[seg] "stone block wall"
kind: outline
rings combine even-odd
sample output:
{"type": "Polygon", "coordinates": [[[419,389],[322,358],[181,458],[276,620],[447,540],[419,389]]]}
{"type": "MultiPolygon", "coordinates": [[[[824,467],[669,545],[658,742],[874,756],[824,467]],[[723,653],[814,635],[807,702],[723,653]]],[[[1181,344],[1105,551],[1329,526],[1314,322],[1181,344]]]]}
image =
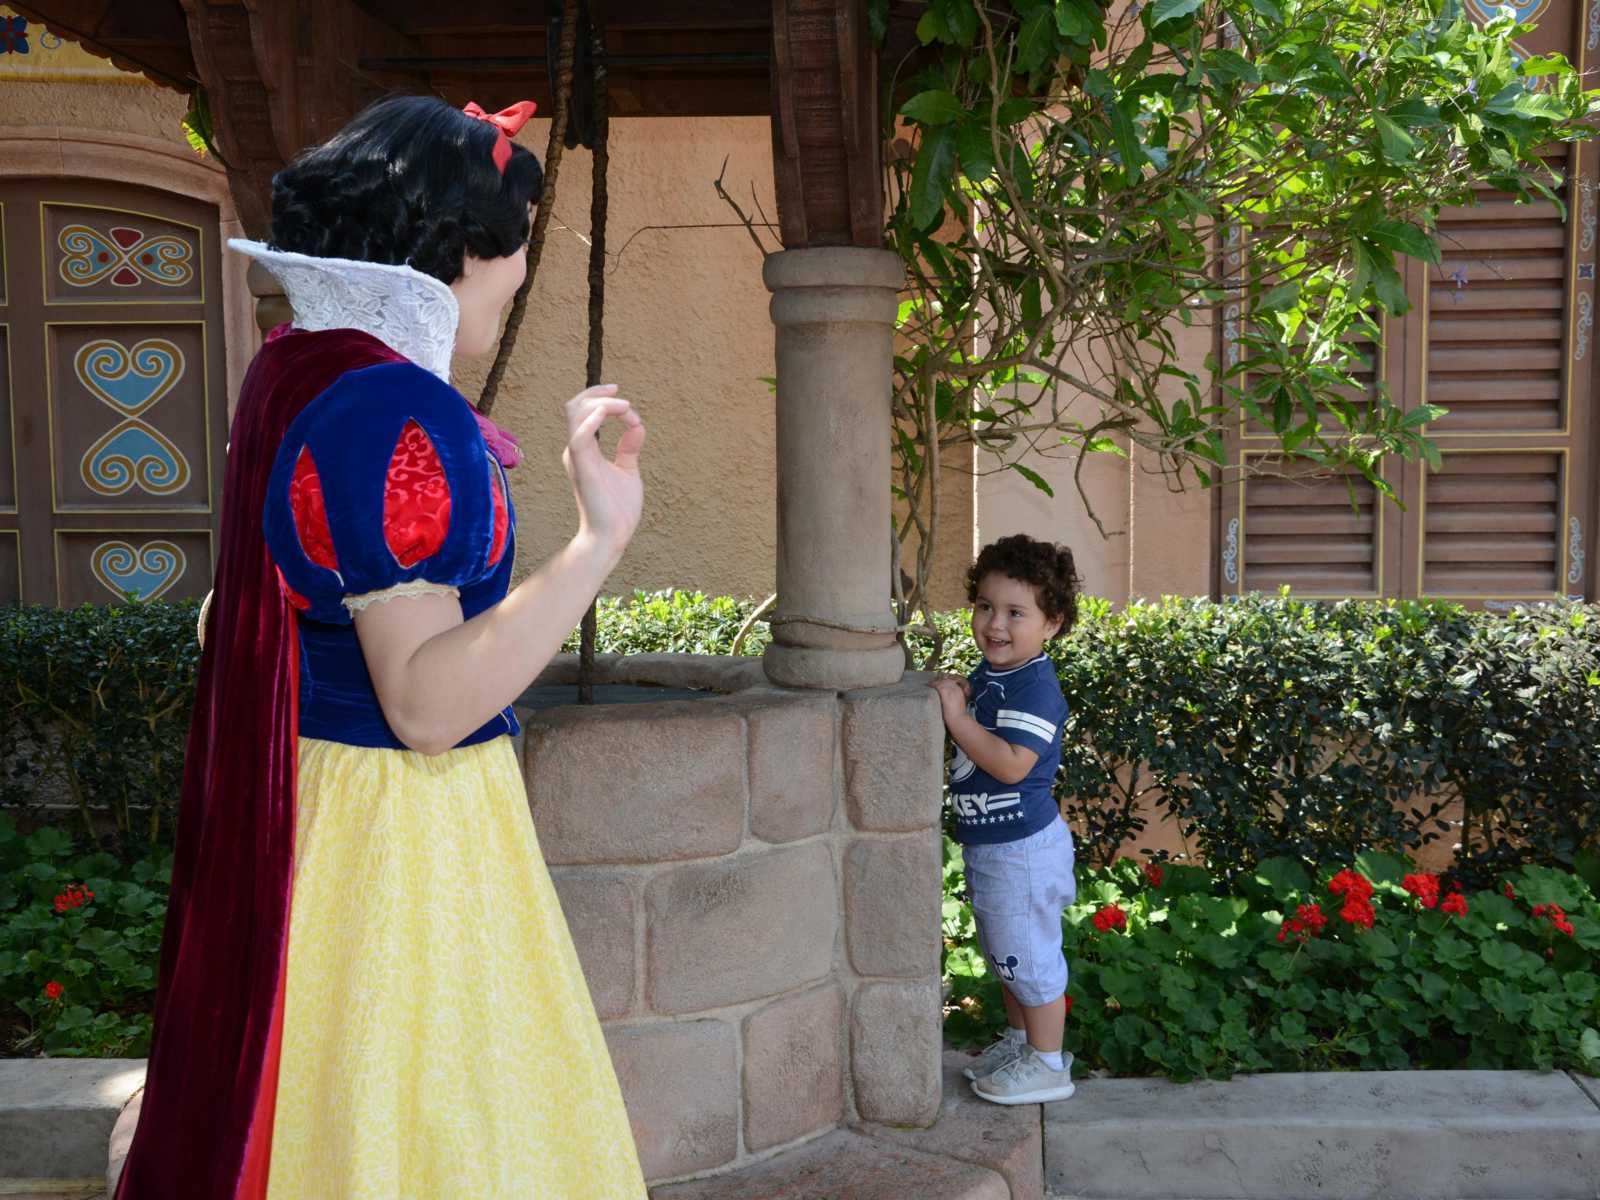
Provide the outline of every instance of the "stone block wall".
{"type": "MultiPolygon", "coordinates": [[[[940,1105],[940,812],[943,729],[935,696],[920,675],[888,687],[842,694],[772,688],[754,661],[688,655],[601,659],[599,681],[704,688],[706,698],[524,712],[524,766],[535,824],[608,1040],[646,1174],[653,1183],[724,1170],[859,1119],[912,1128],[933,1123],[940,1105]]],[[[576,664],[561,658],[540,683],[570,682],[576,664]]]]}

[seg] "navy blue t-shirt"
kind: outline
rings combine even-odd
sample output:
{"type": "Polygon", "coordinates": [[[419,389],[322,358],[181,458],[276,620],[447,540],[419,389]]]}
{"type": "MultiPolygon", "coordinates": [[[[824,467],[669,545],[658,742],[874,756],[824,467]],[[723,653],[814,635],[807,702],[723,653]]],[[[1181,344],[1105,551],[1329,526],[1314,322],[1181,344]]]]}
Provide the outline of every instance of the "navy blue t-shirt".
{"type": "Polygon", "coordinates": [[[972,698],[967,709],[982,726],[1008,742],[1035,752],[1039,756],[1029,774],[1018,784],[1004,784],[977,767],[958,746],[950,775],[951,804],[955,814],[956,840],[963,844],[1003,843],[1027,837],[1045,828],[1060,815],[1051,787],[1060,764],[1063,724],[1069,712],[1052,662],[1043,654],[1019,667],[996,672],[985,661],[969,677],[972,698]]]}

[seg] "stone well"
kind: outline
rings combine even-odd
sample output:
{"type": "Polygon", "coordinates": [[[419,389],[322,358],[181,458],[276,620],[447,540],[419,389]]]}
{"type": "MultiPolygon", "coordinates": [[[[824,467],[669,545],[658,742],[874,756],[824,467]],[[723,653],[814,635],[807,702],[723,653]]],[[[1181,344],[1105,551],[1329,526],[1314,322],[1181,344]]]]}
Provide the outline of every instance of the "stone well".
{"type": "MultiPolygon", "coordinates": [[[[922,675],[861,691],[787,690],[768,684],[756,659],[663,655],[600,659],[596,682],[701,689],[702,696],[652,702],[525,710],[522,754],[534,821],[613,1055],[646,1175],[653,1183],[728,1169],[858,1120],[905,1127],[929,1125],[940,1109],[940,812],[943,732],[936,698],[922,675]]],[[[541,677],[541,686],[574,681],[576,661],[564,656],[541,677]]]]}

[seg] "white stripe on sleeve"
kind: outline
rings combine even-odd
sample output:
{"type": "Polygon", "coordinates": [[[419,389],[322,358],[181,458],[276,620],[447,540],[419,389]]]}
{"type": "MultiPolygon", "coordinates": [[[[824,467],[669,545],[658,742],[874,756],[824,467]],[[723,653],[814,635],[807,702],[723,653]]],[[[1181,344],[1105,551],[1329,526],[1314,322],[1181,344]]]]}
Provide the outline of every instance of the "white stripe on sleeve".
{"type": "Polygon", "coordinates": [[[996,728],[1010,728],[1025,732],[1031,733],[1045,741],[1052,741],[1056,734],[1056,726],[1033,714],[1018,710],[1001,709],[997,713],[996,728]]]}

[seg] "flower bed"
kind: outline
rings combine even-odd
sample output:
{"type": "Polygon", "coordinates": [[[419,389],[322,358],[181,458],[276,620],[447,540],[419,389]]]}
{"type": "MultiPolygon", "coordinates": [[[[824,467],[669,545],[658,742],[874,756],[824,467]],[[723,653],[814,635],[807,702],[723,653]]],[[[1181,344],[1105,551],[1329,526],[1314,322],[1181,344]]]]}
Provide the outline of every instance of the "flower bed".
{"type": "Polygon", "coordinates": [[[166,854],[142,858],[128,864],[107,853],[80,854],[65,832],[46,826],[23,838],[11,817],[0,812],[0,1053],[139,1058],[148,1052],[152,1007],[170,861],[166,854]]]}
{"type": "MultiPolygon", "coordinates": [[[[1581,874],[1531,865],[1509,873],[1495,888],[1461,891],[1451,879],[1408,872],[1399,858],[1366,852],[1350,867],[1313,874],[1295,860],[1273,858],[1219,896],[1212,876],[1199,868],[1119,860],[1107,868],[1080,870],[1079,900],[1063,920],[1070,975],[1067,1043],[1082,1070],[1101,1068],[1117,1075],[1165,1075],[1178,1081],[1243,1072],[1426,1068],[1600,1068],[1600,901],[1600,860],[1584,857],[1581,874]]],[[[997,1033],[1005,1017],[999,991],[976,949],[970,909],[962,897],[959,849],[947,844],[945,913],[946,1034],[955,1044],[982,1045],[997,1033]]]]}

